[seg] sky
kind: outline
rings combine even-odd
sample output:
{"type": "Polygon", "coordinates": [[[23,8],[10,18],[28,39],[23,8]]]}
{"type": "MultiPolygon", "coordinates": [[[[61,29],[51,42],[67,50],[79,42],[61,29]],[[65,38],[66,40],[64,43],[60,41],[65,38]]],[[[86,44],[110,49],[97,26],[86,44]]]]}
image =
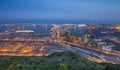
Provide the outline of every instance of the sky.
{"type": "Polygon", "coordinates": [[[54,19],[52,20],[59,19],[65,19],[63,20],[71,19],[75,19],[79,20],[83,19],[98,20],[115,20],[120,21],[120,0],[0,0],[0,21],[8,19],[13,19],[11,20],[18,19],[54,19]]]}

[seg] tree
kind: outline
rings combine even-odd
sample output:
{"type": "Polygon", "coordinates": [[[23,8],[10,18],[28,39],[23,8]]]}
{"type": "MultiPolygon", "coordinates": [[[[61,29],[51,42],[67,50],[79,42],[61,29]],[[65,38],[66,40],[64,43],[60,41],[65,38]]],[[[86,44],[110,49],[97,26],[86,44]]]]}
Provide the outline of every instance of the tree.
{"type": "Polygon", "coordinates": [[[120,70],[120,65],[118,64],[112,65],[114,64],[107,64],[105,68],[103,69],[106,70],[120,70]]]}
{"type": "Polygon", "coordinates": [[[17,62],[13,62],[7,69],[8,70],[16,70],[15,65],[16,67],[17,62]]]}
{"type": "Polygon", "coordinates": [[[59,70],[68,70],[66,66],[64,64],[60,64],[60,66],[59,70]]]}

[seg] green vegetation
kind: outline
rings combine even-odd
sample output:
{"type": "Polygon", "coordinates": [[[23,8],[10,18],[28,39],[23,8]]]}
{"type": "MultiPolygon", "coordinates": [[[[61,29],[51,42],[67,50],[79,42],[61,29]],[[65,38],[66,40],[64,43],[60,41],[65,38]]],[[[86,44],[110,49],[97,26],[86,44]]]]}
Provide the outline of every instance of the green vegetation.
{"type": "Polygon", "coordinates": [[[66,66],[64,64],[60,64],[60,66],[59,70],[67,70],[66,66]]]}
{"type": "Polygon", "coordinates": [[[60,53],[55,53],[49,56],[45,57],[34,57],[36,56],[32,57],[0,57],[0,70],[120,70],[120,65],[104,64],[104,65],[91,62],[92,61],[89,61],[83,57],[82,57],[71,52],[62,52],[60,53]]]}

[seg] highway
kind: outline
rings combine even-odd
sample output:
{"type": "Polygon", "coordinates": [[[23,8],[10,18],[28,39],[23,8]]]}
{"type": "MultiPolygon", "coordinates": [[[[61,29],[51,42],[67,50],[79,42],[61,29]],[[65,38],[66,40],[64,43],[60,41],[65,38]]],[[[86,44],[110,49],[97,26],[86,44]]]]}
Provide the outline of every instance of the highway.
{"type": "Polygon", "coordinates": [[[98,51],[94,49],[88,48],[84,48],[85,46],[74,43],[67,42],[70,44],[68,45],[72,45],[70,48],[69,46],[69,50],[70,50],[75,53],[83,56],[87,58],[92,57],[94,57],[100,59],[105,62],[111,62],[109,63],[113,62],[119,64],[120,64],[120,56],[119,58],[120,53],[118,56],[109,54],[105,54],[104,52],[99,50],[100,51],[98,51]],[[73,45],[74,45],[75,46],[73,46],[73,45]]]}
{"type": "Polygon", "coordinates": [[[83,56],[87,57],[87,58],[91,56],[91,57],[95,57],[100,59],[106,62],[114,62],[120,64],[120,58],[113,56],[107,55],[99,52],[98,54],[98,52],[86,49],[81,48],[83,49],[75,47],[71,47],[72,50],[77,54],[83,55],[83,56]]]}
{"type": "MultiPolygon", "coordinates": [[[[67,47],[67,49],[77,54],[87,58],[94,57],[98,60],[101,60],[102,62],[113,63],[120,64],[120,59],[118,57],[109,55],[99,52],[92,50],[82,48],[78,47],[71,46],[64,44],[62,44],[64,47],[67,47]]],[[[58,43],[60,44],[62,43],[58,43]]],[[[95,60],[94,59],[94,61],[95,61],[95,60]]]]}

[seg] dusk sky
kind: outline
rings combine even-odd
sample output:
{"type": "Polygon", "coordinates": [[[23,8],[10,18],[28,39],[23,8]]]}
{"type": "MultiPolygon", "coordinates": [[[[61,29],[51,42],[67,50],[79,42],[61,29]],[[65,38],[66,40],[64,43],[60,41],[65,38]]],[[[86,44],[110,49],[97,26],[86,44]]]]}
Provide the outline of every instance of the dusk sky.
{"type": "Polygon", "coordinates": [[[120,19],[120,0],[0,0],[0,20],[9,19],[88,19],[97,20],[95,19],[102,20],[102,19],[109,20],[115,20],[119,21],[120,19]]]}

